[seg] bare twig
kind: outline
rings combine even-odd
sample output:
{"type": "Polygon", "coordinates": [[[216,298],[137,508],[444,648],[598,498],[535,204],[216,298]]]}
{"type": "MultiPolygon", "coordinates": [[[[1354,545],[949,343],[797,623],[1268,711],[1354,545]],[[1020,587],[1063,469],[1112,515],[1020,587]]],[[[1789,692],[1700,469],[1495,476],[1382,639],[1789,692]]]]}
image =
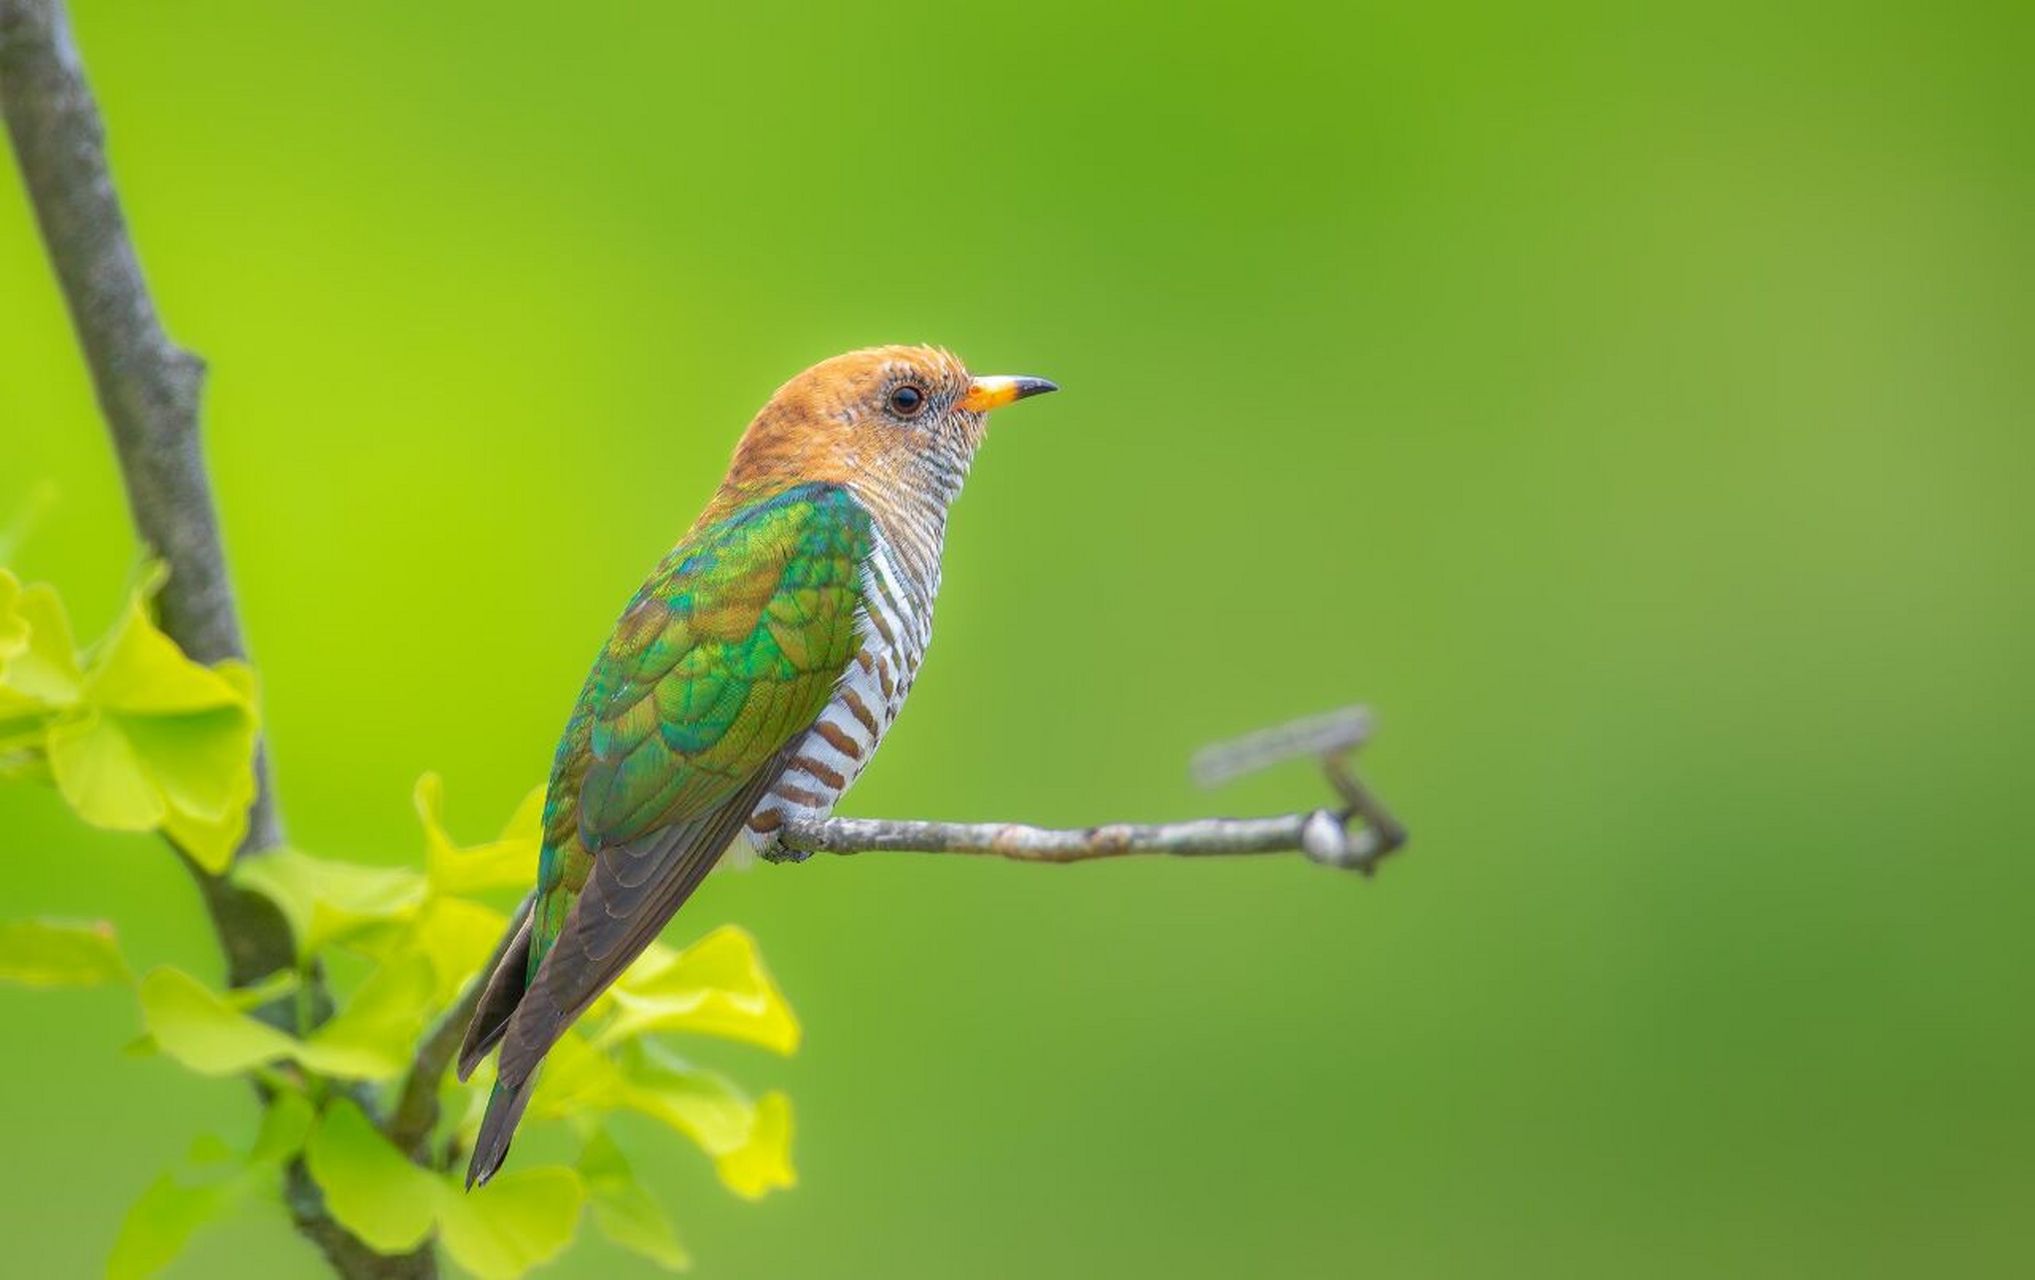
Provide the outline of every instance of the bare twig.
{"type": "Polygon", "coordinates": [[[968,823],[913,820],[839,819],[790,822],[784,828],[779,841],[793,853],[925,852],[990,856],[1035,863],[1069,863],[1140,854],[1198,857],[1300,852],[1325,865],[1351,869],[1365,867],[1378,856],[1382,847],[1368,828],[1348,831],[1348,814],[1328,808],[1272,817],[1235,819],[1215,818],[1163,824],[1110,824],[1086,828],[1051,829],[1016,823],[968,823]],[[1347,835],[1346,842],[1321,833],[1325,830],[1347,835]]]}
{"type": "Polygon", "coordinates": [[[1374,732],[1374,720],[1367,707],[1351,706],[1326,713],[1305,717],[1200,749],[1190,763],[1190,772],[1196,784],[1208,790],[1290,759],[1309,757],[1324,759],[1340,757],[1365,745],[1374,732]]]}
{"type": "Polygon", "coordinates": [[[1359,784],[1345,757],[1369,738],[1373,724],[1367,709],[1355,707],[1274,727],[1235,741],[1206,748],[1195,756],[1194,773],[1205,785],[1228,780],[1295,756],[1316,755],[1345,803],[1340,808],[1322,808],[1271,817],[1239,819],[1214,818],[1163,824],[1113,824],[1084,828],[1052,829],[1014,823],[975,823],[837,818],[788,822],[780,833],[775,861],[801,860],[812,853],[849,854],[884,851],[968,854],[1042,863],[1069,863],[1139,854],[1193,857],[1299,852],[1323,865],[1369,873],[1377,862],[1405,844],[1407,833],[1359,784]]]}

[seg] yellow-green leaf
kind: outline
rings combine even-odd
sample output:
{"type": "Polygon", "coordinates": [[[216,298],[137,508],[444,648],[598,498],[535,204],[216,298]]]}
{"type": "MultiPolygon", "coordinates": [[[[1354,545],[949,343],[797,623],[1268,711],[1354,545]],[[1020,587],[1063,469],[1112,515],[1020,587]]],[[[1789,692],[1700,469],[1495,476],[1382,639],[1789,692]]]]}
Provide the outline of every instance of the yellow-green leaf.
{"type": "Polygon", "coordinates": [[[251,786],[244,802],[237,804],[217,818],[197,817],[171,807],[163,819],[161,830],[200,865],[215,875],[225,872],[232,864],[233,856],[245,837],[248,823],[247,805],[253,801],[251,786]]]}
{"type": "Polygon", "coordinates": [[[0,581],[0,778],[46,777],[45,736],[52,717],[77,702],[81,678],[69,626],[55,592],[43,585],[22,588],[10,574],[0,581]]]}
{"type": "Polygon", "coordinates": [[[246,1160],[252,1165],[277,1167],[303,1149],[317,1118],[309,1100],[296,1093],[278,1092],[264,1113],[261,1127],[246,1160]]]}
{"type": "Polygon", "coordinates": [[[528,1110],[533,1117],[554,1118],[605,1110],[628,1104],[630,1085],[621,1068],[607,1056],[594,1050],[580,1034],[568,1031],[548,1053],[528,1110]]]}
{"type": "Polygon", "coordinates": [[[686,1031],[755,1043],[785,1054],[795,1051],[801,1035],[797,1019],[765,966],[753,937],[746,930],[730,925],[719,928],[678,953],[656,945],[627,971],[611,991],[615,1014],[596,1039],[605,1048],[650,1031],[686,1031]]]}
{"type": "Polygon", "coordinates": [[[225,706],[171,715],[120,714],[117,719],[170,806],[199,821],[217,821],[252,798],[251,762],[255,731],[252,717],[245,706],[225,706]]]}
{"type": "Polygon", "coordinates": [[[239,1202],[240,1188],[232,1180],[187,1187],[167,1172],[156,1179],[129,1210],[120,1229],[107,1264],[107,1280],[144,1280],[159,1273],[179,1256],[199,1229],[229,1212],[239,1202]]]}
{"type": "Polygon", "coordinates": [[[429,1235],[444,1187],[438,1179],[413,1165],[380,1134],[352,1100],[341,1097],[333,1101],[311,1135],[305,1149],[306,1162],[335,1219],[379,1252],[398,1255],[416,1248],[429,1235]]]}
{"type": "Polygon", "coordinates": [[[419,777],[412,799],[425,833],[427,873],[437,893],[470,894],[496,889],[525,887],[534,880],[541,841],[542,786],[527,794],[495,841],[462,848],[452,839],[443,822],[443,779],[433,772],[419,777]]]}
{"type": "Polygon", "coordinates": [[[85,987],[132,980],[111,925],[105,922],[71,923],[32,920],[0,922],[0,982],[31,987],[85,987]]]}
{"type": "Polygon", "coordinates": [[[271,974],[248,986],[229,989],[223,993],[223,998],[232,1008],[244,1012],[249,1012],[294,994],[302,987],[303,976],[295,970],[282,970],[271,974]]]}
{"type": "Polygon", "coordinates": [[[430,1011],[434,980],[427,960],[411,954],[380,966],[366,978],[341,1010],[294,1052],[304,1065],[323,1074],[345,1078],[375,1080],[389,1079],[407,1070],[430,1011]]]}
{"type": "Polygon", "coordinates": [[[92,709],[82,716],[58,724],[49,731],[47,748],[50,766],[60,794],[79,816],[92,825],[114,830],[145,831],[156,829],[168,811],[161,789],[153,783],[132,743],[116,722],[92,709]]]}
{"type": "Polygon", "coordinates": [[[208,1075],[234,1074],[298,1053],[298,1042],[284,1033],[241,1012],[191,976],[173,968],[160,967],[145,975],[138,988],[145,1026],[161,1051],[194,1071],[208,1075]]]}
{"type": "MultiPolygon", "coordinates": [[[[51,776],[68,803],[89,823],[115,830],[167,829],[207,870],[223,871],[244,828],[244,811],[254,796],[252,761],[258,726],[253,674],[243,663],[223,663],[212,669],[191,661],[149,619],[138,593],[82,680],[74,706],[48,730],[46,747],[51,776]]],[[[60,685],[66,674],[42,673],[60,685]]]]}
{"type": "Polygon", "coordinates": [[[482,1280],[512,1280],[561,1253],[575,1235],[586,1192],[574,1170],[561,1167],[544,1167],[508,1173],[467,1195],[451,1185],[440,1183],[439,1224],[442,1243],[455,1262],[482,1280]]]}
{"type": "Polygon", "coordinates": [[[4,665],[6,686],[43,705],[57,708],[73,705],[79,698],[83,680],[68,619],[57,593],[45,584],[33,584],[22,591],[17,604],[17,616],[29,626],[28,645],[4,665]]]}
{"type": "Polygon", "coordinates": [[[245,705],[242,690],[220,672],[191,660],[148,616],[141,591],[133,595],[114,631],[102,645],[86,677],[86,694],[97,706],[121,712],[150,715],[181,714],[245,705]]]}
{"type": "Polygon", "coordinates": [[[205,1225],[227,1214],[261,1185],[271,1185],[281,1165],[301,1148],[313,1117],[310,1105],[300,1095],[279,1093],[264,1115],[262,1126],[251,1150],[242,1156],[214,1136],[204,1135],[193,1142],[184,1176],[165,1174],[156,1179],[127,1213],[107,1267],[109,1277],[136,1280],[157,1274],[181,1253],[192,1236],[205,1225]]]}
{"type": "Polygon", "coordinates": [[[428,897],[422,909],[409,919],[374,926],[347,937],[348,948],[383,961],[405,953],[424,956],[433,968],[436,984],[434,1002],[443,1006],[453,1002],[494,949],[508,923],[505,914],[469,899],[433,895],[428,897]]]}
{"type": "Polygon", "coordinates": [[[755,1124],[755,1106],[730,1082],[716,1073],[697,1069],[669,1056],[656,1045],[635,1043],[622,1056],[619,1065],[623,1081],[618,1092],[619,1102],[669,1125],[717,1158],[737,1151],[748,1143],[755,1124]]]}
{"type": "Polygon", "coordinates": [[[18,578],[8,569],[0,566],[0,672],[3,672],[12,659],[27,648],[31,632],[29,624],[19,614],[19,604],[22,588],[18,578]]]}
{"type": "Polygon", "coordinates": [[[766,1094],[756,1105],[754,1119],[748,1141],[741,1147],[718,1158],[715,1165],[723,1184],[744,1198],[759,1199],[773,1189],[788,1189],[796,1185],[797,1177],[790,1156],[792,1125],[790,1101],[784,1094],[774,1091],[766,1094]]]}
{"type": "Polygon", "coordinates": [[[717,1172],[726,1187],[746,1198],[760,1198],[772,1189],[794,1187],[797,1176],[791,1160],[792,1117],[789,1099],[775,1091],[754,1104],[730,1082],[715,1073],[697,1069],[674,1058],[653,1042],[635,1041],[618,1058],[619,1081],[614,1102],[653,1117],[691,1139],[715,1159],[717,1172]]]}
{"type": "Polygon", "coordinates": [[[615,1243],[648,1259],[669,1272],[688,1270],[691,1262],[670,1221],[647,1188],[638,1181],[619,1148],[605,1130],[596,1130],[587,1142],[578,1165],[598,1227],[615,1243]]]}
{"type": "Polygon", "coordinates": [[[301,957],[310,955],[369,926],[410,915],[423,903],[428,887],[423,876],[405,868],[379,868],[315,857],[293,849],[279,849],[236,865],[234,880],[263,894],[275,902],[291,926],[301,957]]]}
{"type": "Polygon", "coordinates": [[[249,809],[255,798],[257,784],[252,765],[252,749],[257,726],[253,711],[259,705],[256,677],[245,663],[227,661],[213,669],[245,698],[247,718],[245,746],[236,735],[233,740],[234,759],[239,762],[228,775],[229,788],[216,815],[192,805],[183,805],[174,794],[163,827],[165,833],[204,867],[217,875],[226,872],[247,831],[249,809]]]}

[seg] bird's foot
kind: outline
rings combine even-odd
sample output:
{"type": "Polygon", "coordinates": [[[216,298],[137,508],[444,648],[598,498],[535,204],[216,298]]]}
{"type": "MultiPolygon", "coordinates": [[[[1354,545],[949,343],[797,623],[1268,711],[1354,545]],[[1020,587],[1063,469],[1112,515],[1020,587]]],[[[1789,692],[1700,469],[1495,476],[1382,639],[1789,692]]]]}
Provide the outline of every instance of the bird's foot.
{"type": "Polygon", "coordinates": [[[768,845],[759,851],[759,855],[763,860],[774,864],[789,863],[802,863],[811,857],[811,851],[791,848],[783,844],[781,840],[773,836],[768,845]]]}

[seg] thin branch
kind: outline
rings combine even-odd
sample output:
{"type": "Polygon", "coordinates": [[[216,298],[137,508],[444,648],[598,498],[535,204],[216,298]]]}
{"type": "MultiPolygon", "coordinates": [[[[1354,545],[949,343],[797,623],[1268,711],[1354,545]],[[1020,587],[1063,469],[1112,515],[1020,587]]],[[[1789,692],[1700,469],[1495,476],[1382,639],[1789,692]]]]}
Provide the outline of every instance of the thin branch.
{"type": "MultiPolygon", "coordinates": [[[[163,628],[193,659],[207,663],[246,656],[224,559],[199,436],[199,409],[205,365],[198,357],[175,344],[164,331],[134,250],[106,161],[104,131],[61,0],[0,0],[0,111],[116,450],[134,524],[143,541],[171,570],[156,602],[163,628]]],[[[225,951],[232,985],[247,985],[291,963],[293,951],[286,922],[270,900],[203,872],[190,864],[225,951]]],[[[282,841],[265,753],[257,752],[257,792],[241,853],[262,852],[282,841]]]]}
{"type": "Polygon", "coordinates": [[[439,1091],[447,1068],[457,1053],[490,976],[508,951],[536,902],[534,890],[520,902],[495,948],[456,1003],[443,1014],[419,1046],[397,1102],[383,1130],[394,1145],[420,1162],[428,1157],[427,1141],[439,1118],[439,1091]]]}
{"type": "MultiPolygon", "coordinates": [[[[142,540],[171,570],[155,602],[162,627],[190,658],[207,664],[246,655],[222,546],[198,427],[205,364],[167,336],[143,275],[106,161],[104,124],[84,73],[63,0],[0,0],[0,111],[115,448],[133,521],[142,540]]],[[[293,964],[296,952],[286,919],[269,898],[207,872],[185,856],[225,953],[231,984],[244,987],[293,964]]],[[[344,1276],[377,1280],[427,1280],[438,1272],[429,1246],[396,1258],[379,1257],[332,1218],[300,1160],[288,1170],[287,1199],[297,1226],[344,1276]]],[[[266,753],[258,745],[253,762],[258,786],[238,858],[279,847],[282,835],[266,753]]],[[[315,969],[308,978],[314,1015],[330,1009],[329,994],[315,969]]],[[[262,1015],[288,1026],[291,1010],[271,1005],[262,1015]]]]}
{"type": "Polygon", "coordinates": [[[203,462],[197,443],[204,363],[173,342],[164,331],[130,239],[106,161],[103,126],[80,61],[64,6],[57,0],[0,0],[0,93],[15,153],[117,450],[137,526],[144,540],[167,562],[172,574],[159,602],[165,628],[194,659],[207,663],[245,655],[203,462]]]}
{"type": "Polygon", "coordinates": [[[1016,823],[964,823],[912,820],[851,819],[793,820],[782,828],[773,861],[798,861],[813,853],[916,852],[991,856],[1026,862],[1059,864],[1143,854],[1189,857],[1226,856],[1299,852],[1321,865],[1369,874],[1378,862],[1406,844],[1407,832],[1358,781],[1346,758],[1369,739],[1374,725],[1367,709],[1354,707],[1277,726],[1197,753],[1193,767],[1196,778],[1209,786],[1297,757],[1316,756],[1343,802],[1340,806],[1260,818],[1213,818],[1162,824],[1111,824],[1084,828],[1052,829],[1016,823]]]}
{"type": "Polygon", "coordinates": [[[1350,812],[1320,809],[1265,818],[1213,818],[1161,824],[1110,824],[1085,828],[1052,829],[1017,823],[969,823],[914,820],[834,819],[788,822],[779,838],[784,848],[799,853],[921,852],[990,856],[1026,862],[1059,864],[1143,854],[1200,857],[1300,852],[1321,864],[1344,869],[1364,869],[1386,852],[1385,845],[1369,827],[1349,828],[1350,812]]]}

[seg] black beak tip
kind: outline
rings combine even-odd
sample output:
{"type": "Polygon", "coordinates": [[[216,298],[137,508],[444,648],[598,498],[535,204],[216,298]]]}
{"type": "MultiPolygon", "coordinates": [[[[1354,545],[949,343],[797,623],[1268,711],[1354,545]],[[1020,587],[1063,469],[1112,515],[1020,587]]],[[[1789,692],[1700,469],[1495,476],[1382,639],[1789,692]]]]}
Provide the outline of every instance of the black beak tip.
{"type": "Polygon", "coordinates": [[[1017,393],[1016,398],[1021,399],[1058,391],[1060,388],[1057,384],[1047,379],[1035,377],[1022,377],[1017,380],[1017,393]]]}

